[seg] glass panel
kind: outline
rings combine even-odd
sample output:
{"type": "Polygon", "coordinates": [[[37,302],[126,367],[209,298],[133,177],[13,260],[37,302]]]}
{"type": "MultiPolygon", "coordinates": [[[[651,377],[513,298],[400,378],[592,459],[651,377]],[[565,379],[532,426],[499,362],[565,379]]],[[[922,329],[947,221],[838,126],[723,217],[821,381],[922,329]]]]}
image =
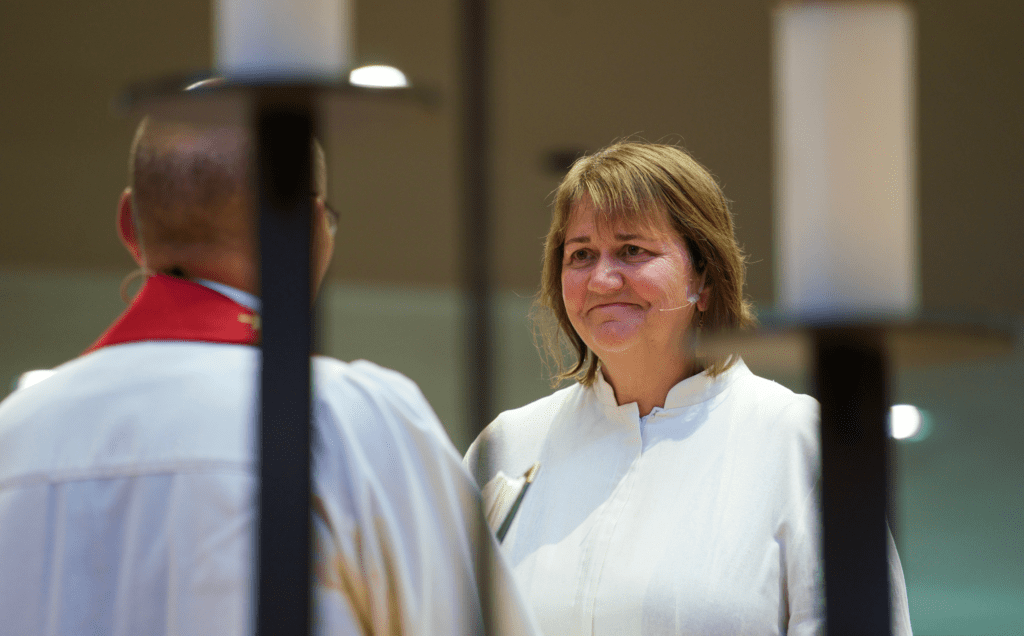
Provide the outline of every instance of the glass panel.
{"type": "Polygon", "coordinates": [[[917,439],[899,442],[896,466],[899,517],[895,526],[906,580],[915,634],[1018,634],[1024,621],[1024,464],[1021,460],[1024,438],[1021,411],[1021,389],[1024,385],[1024,351],[1019,349],[1010,357],[951,366],[907,371],[897,374],[895,392],[898,401],[918,406],[925,413],[925,427],[917,439]]]}

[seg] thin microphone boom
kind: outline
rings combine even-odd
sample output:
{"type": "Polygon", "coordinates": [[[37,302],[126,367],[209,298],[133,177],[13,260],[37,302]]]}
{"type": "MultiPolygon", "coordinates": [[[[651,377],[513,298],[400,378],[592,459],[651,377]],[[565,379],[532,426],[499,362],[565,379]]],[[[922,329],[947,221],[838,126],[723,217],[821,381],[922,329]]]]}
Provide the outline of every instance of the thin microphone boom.
{"type": "Polygon", "coordinates": [[[672,308],[665,309],[663,308],[659,308],[659,311],[674,311],[682,309],[688,307],[692,306],[698,302],[699,298],[698,294],[693,294],[687,298],[688,302],[687,304],[672,308]]]}
{"type": "Polygon", "coordinates": [[[688,296],[687,297],[687,304],[672,308],[664,309],[659,309],[659,311],[676,311],[694,305],[699,301],[700,295],[704,291],[705,281],[702,275],[701,285],[697,292],[688,296]]]}

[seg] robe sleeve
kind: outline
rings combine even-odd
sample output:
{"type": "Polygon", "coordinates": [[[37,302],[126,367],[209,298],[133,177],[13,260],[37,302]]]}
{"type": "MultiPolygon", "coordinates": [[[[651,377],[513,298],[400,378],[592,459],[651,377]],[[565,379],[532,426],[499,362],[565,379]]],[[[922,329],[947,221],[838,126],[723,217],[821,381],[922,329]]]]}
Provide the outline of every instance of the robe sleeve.
{"type": "Polygon", "coordinates": [[[484,522],[480,507],[480,493],[433,412],[415,384],[400,374],[365,363],[356,363],[344,382],[324,382],[315,409],[317,424],[314,446],[314,506],[318,599],[321,615],[345,626],[339,633],[372,634],[458,635],[483,633],[485,603],[480,590],[489,588],[499,616],[492,633],[529,636],[537,630],[490,533],[480,532],[484,522]],[[480,585],[481,559],[489,559],[490,585],[480,585]]]}
{"type": "MultiPolygon", "coordinates": [[[[825,624],[824,581],[823,563],[820,556],[821,548],[818,495],[815,488],[815,493],[804,507],[802,528],[793,534],[790,542],[785,547],[786,592],[789,612],[787,635],[792,636],[817,635],[824,634],[825,624]]],[[[912,636],[906,586],[901,564],[892,535],[887,526],[886,535],[888,552],[891,625],[892,636],[912,636]]]]}
{"type": "Polygon", "coordinates": [[[789,525],[788,531],[783,540],[783,555],[784,589],[787,615],[785,633],[789,636],[819,636],[824,634],[825,624],[824,589],[824,573],[821,556],[818,483],[812,490],[789,525]]]}

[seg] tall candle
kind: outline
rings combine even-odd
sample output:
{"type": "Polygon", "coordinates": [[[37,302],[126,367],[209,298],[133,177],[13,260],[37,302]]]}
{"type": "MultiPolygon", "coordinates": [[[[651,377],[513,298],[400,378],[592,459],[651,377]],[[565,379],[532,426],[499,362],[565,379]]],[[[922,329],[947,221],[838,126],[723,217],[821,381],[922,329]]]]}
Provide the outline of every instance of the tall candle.
{"type": "Polygon", "coordinates": [[[824,3],[784,3],[775,12],[775,120],[776,168],[775,209],[779,308],[785,313],[804,320],[829,321],[870,317],[898,317],[913,314],[919,303],[915,178],[914,109],[914,22],[910,9],[896,2],[828,2],[824,3]]]}
{"type": "Polygon", "coordinates": [[[351,60],[350,13],[348,0],[216,0],[214,7],[216,65],[218,72],[229,77],[252,77],[284,79],[310,77],[324,79],[339,79],[348,72],[351,60]]]}

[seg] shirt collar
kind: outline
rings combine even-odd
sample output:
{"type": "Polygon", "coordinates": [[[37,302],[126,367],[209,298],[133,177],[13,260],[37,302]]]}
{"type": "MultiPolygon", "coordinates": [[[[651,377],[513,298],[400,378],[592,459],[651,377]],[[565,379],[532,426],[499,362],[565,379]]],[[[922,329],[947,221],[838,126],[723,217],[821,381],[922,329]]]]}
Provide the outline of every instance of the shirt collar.
{"type": "Polygon", "coordinates": [[[234,287],[218,282],[205,279],[193,279],[194,282],[226,296],[235,302],[259,314],[261,302],[260,298],[250,293],[234,287]]]}
{"type": "MultiPolygon", "coordinates": [[[[711,399],[726,389],[734,380],[742,375],[751,373],[742,360],[738,358],[735,363],[724,372],[716,377],[712,377],[705,371],[685,379],[673,386],[666,397],[664,410],[668,410],[692,406],[711,399]]],[[[615,408],[630,406],[634,404],[626,405],[619,405],[616,400],[614,390],[604,377],[599,366],[593,388],[600,402],[607,406],[615,408]]]]}

